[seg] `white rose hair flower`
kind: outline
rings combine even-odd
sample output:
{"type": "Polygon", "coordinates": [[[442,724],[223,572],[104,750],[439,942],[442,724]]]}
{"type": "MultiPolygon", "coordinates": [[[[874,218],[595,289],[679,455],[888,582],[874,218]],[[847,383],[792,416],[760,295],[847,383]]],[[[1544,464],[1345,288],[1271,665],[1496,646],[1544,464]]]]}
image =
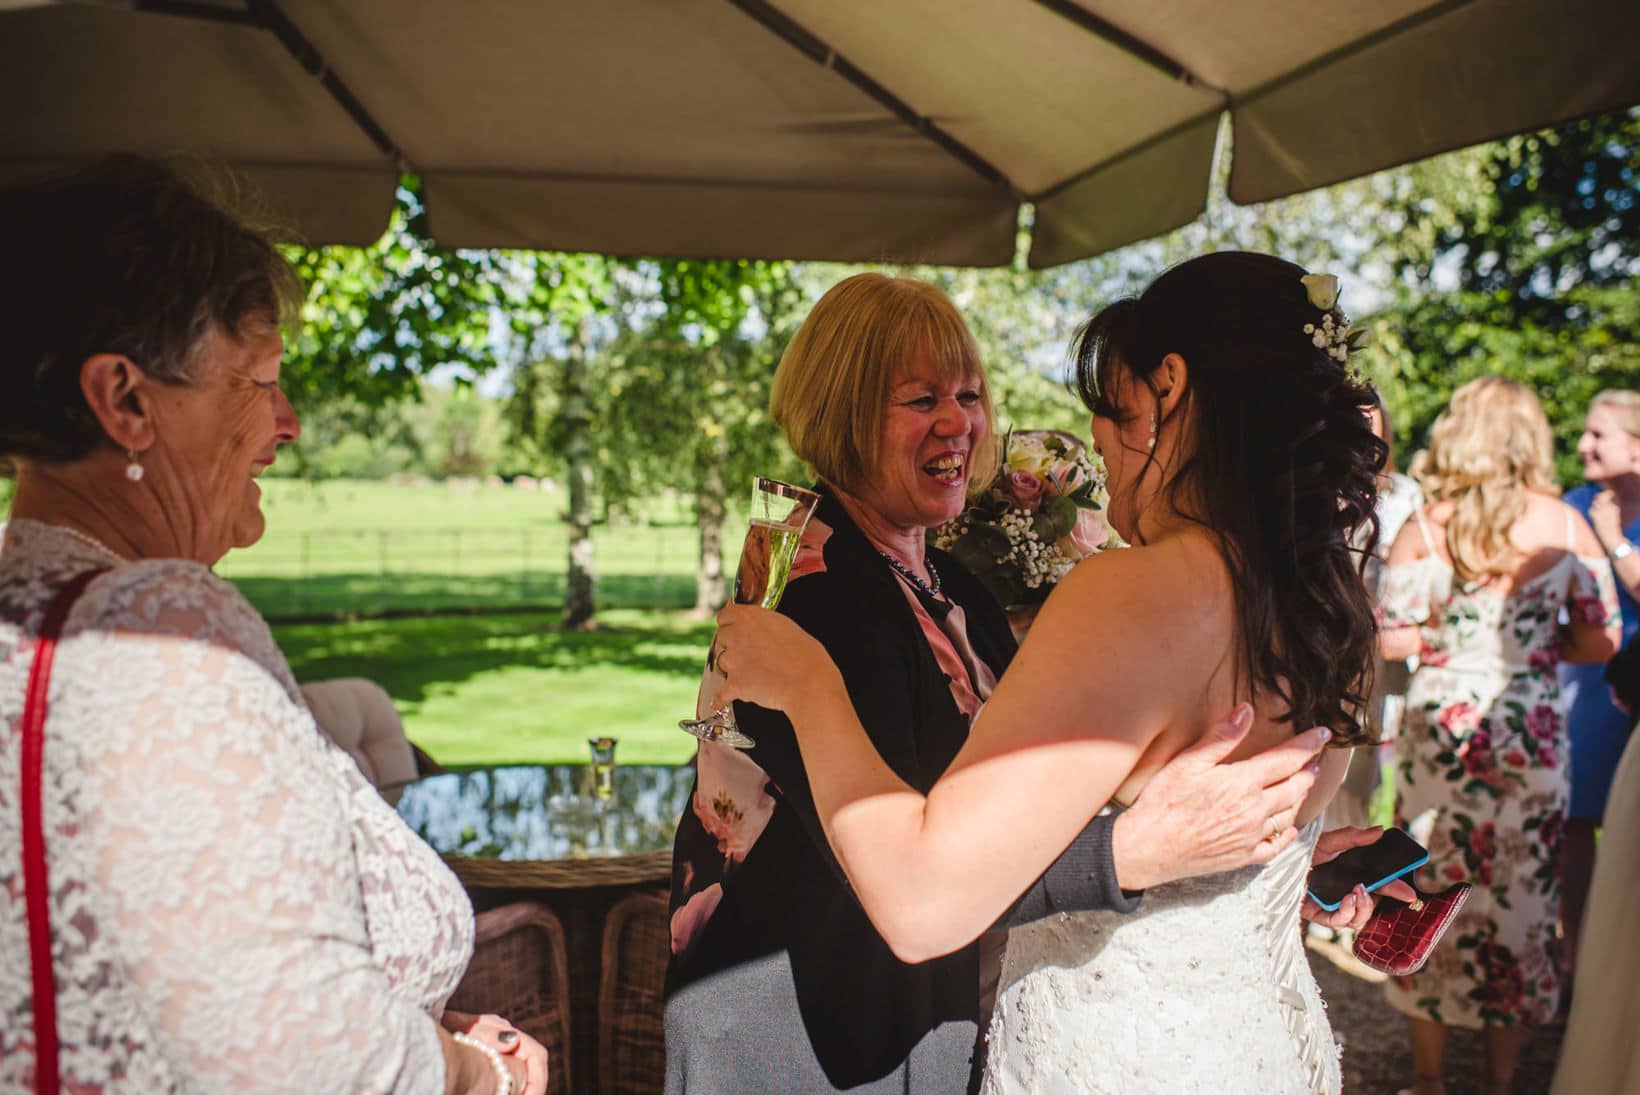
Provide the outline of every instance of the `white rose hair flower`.
{"type": "Polygon", "coordinates": [[[1306,323],[1303,332],[1316,348],[1323,350],[1332,358],[1342,364],[1347,363],[1350,352],[1358,349],[1365,344],[1368,333],[1365,328],[1352,326],[1348,316],[1338,307],[1339,283],[1336,276],[1328,274],[1307,274],[1301,278],[1309,303],[1323,314],[1320,323],[1306,323]]]}
{"type": "Polygon", "coordinates": [[[1328,274],[1307,274],[1300,279],[1306,290],[1310,303],[1319,310],[1324,312],[1332,310],[1336,306],[1339,295],[1339,284],[1336,276],[1328,274]]]}

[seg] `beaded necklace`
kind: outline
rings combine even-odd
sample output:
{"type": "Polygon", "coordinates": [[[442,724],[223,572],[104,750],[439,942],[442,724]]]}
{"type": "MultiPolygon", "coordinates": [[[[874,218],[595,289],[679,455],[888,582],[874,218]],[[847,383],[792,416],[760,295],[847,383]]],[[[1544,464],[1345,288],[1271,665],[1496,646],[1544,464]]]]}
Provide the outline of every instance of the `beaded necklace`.
{"type": "Polygon", "coordinates": [[[57,530],[67,534],[83,543],[117,559],[124,559],[119,554],[106,544],[98,539],[77,529],[64,525],[59,524],[50,526],[57,530]]]}
{"type": "Polygon", "coordinates": [[[932,599],[938,599],[941,591],[941,582],[940,577],[931,560],[925,558],[925,565],[931,580],[926,582],[900,560],[887,552],[878,549],[878,553],[897,573],[908,581],[916,588],[932,599]]]}

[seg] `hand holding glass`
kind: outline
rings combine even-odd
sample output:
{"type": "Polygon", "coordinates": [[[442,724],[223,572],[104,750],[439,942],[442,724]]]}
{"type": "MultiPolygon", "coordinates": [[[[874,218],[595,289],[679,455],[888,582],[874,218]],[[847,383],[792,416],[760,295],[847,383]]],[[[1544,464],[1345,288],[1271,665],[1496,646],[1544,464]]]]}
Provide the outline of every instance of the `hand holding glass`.
{"type": "MultiPolygon", "coordinates": [[[[804,529],[820,498],[812,491],[760,476],[754,480],[751,516],[737,569],[734,592],[734,602],[774,609],[783,593],[804,529]]],[[[680,728],[703,740],[742,749],[751,748],[755,743],[737,728],[731,706],[727,706],[703,718],[679,721],[680,728]]],[[[715,675],[716,648],[715,641],[707,662],[708,673],[715,675]]]]}

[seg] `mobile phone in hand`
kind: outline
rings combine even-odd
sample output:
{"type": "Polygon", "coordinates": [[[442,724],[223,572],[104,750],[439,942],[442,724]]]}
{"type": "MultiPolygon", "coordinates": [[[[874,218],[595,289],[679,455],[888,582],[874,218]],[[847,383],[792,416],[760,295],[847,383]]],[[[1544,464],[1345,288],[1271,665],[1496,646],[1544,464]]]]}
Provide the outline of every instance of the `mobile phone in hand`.
{"type": "Polygon", "coordinates": [[[1370,845],[1349,849],[1330,861],[1315,867],[1310,872],[1307,889],[1309,895],[1322,909],[1334,911],[1358,883],[1371,892],[1425,864],[1429,858],[1428,851],[1404,831],[1392,828],[1386,830],[1377,841],[1370,845]]]}

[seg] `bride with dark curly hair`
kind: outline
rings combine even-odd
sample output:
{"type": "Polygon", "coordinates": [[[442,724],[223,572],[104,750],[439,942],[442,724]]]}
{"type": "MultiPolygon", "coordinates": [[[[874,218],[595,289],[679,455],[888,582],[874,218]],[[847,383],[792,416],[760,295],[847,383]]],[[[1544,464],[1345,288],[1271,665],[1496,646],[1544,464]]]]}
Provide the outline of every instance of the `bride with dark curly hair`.
{"type": "MultiPolygon", "coordinates": [[[[1074,345],[1079,391],[1092,413],[1092,439],[1108,466],[1112,524],[1134,547],[1085,559],[1056,587],[953,764],[925,797],[896,778],[868,743],[837,673],[821,647],[778,614],[732,605],[719,616],[720,667],[729,677],[721,696],[785,710],[793,723],[826,835],[860,900],[885,940],[908,962],[945,954],[978,936],[1102,808],[1122,809],[1214,714],[1248,699],[1257,719],[1243,750],[1263,749],[1317,723],[1332,729],[1334,747],[1366,743],[1361,721],[1375,639],[1373,608],[1360,574],[1360,525],[1371,552],[1377,477],[1386,449],[1366,424],[1374,393],[1348,370],[1349,323],[1336,306],[1336,281],[1263,254],[1219,253],[1188,261],[1093,317],[1074,345]]],[[[986,1092],[1338,1091],[1338,1053],[1301,946],[1298,918],[1322,811],[1344,773],[1349,753],[1337,747],[1322,754],[1318,782],[1294,818],[1302,836],[1264,866],[1151,888],[1137,914],[1071,913],[1010,932],[989,1043],[986,1092]]]]}

